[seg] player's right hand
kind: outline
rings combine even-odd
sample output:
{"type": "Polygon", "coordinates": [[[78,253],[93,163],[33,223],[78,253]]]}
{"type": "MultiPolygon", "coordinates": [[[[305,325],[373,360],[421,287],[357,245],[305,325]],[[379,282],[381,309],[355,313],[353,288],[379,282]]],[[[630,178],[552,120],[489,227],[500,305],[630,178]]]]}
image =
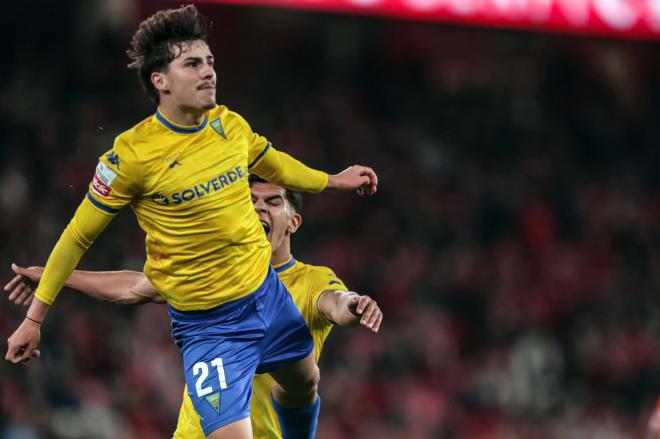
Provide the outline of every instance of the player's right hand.
{"type": "Polygon", "coordinates": [[[43,267],[37,266],[26,267],[28,268],[18,266],[14,263],[12,265],[12,269],[17,275],[4,286],[4,290],[9,293],[8,299],[14,304],[28,306],[32,302],[34,295],[34,283],[38,283],[40,281],[43,271],[43,267]]]}
{"type": "Polygon", "coordinates": [[[347,191],[354,190],[359,196],[368,195],[372,195],[377,192],[378,178],[375,172],[369,167],[357,165],[353,165],[338,174],[328,176],[328,183],[326,187],[327,190],[342,191],[347,191]]]}
{"type": "Polygon", "coordinates": [[[40,357],[40,351],[36,349],[40,341],[41,334],[40,331],[40,324],[34,322],[30,320],[25,319],[15,332],[8,338],[8,350],[5,359],[10,362],[15,364],[20,363],[28,363],[31,359],[40,357]]]}

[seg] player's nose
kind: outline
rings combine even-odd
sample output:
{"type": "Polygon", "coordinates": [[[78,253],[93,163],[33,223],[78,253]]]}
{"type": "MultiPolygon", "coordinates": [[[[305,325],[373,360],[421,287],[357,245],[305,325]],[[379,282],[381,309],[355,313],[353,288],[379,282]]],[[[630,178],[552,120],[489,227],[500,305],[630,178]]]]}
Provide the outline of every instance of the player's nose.
{"type": "Polygon", "coordinates": [[[202,77],[203,78],[209,80],[214,79],[215,75],[215,72],[211,64],[207,63],[204,63],[204,68],[200,70],[202,77]]]}
{"type": "Polygon", "coordinates": [[[262,212],[266,212],[267,210],[266,204],[263,200],[259,199],[257,199],[253,201],[253,202],[255,210],[257,213],[262,212]]]}

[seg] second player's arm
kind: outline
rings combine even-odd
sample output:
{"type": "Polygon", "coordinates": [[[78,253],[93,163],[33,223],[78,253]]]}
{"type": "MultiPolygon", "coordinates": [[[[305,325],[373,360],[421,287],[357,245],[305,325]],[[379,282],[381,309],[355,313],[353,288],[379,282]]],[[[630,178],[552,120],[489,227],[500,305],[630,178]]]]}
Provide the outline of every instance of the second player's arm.
{"type": "MultiPolygon", "coordinates": [[[[151,302],[160,303],[165,303],[164,298],[158,294],[144,273],[132,271],[118,271],[100,272],[75,270],[66,282],[65,286],[97,299],[123,304],[139,304],[151,302]]],[[[43,267],[36,266],[24,268],[15,265],[11,267],[17,275],[3,288],[9,292],[9,300],[18,305],[33,300],[31,285],[26,280],[36,283],[40,281],[43,271],[43,267]]]]}
{"type": "Polygon", "coordinates": [[[326,290],[319,297],[317,305],[319,310],[328,320],[339,326],[351,325],[355,325],[359,324],[368,328],[374,332],[378,332],[383,316],[382,312],[378,306],[376,301],[365,295],[360,295],[354,292],[338,290],[326,290]]]}

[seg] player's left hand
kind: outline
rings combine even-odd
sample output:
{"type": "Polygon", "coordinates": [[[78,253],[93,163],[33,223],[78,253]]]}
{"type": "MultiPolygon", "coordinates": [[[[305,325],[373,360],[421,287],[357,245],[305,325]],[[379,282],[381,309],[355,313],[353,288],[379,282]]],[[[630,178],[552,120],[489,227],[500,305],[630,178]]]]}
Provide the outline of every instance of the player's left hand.
{"type": "Polygon", "coordinates": [[[349,310],[355,315],[361,317],[359,324],[372,330],[372,332],[377,333],[380,327],[383,318],[383,314],[376,301],[366,295],[355,295],[350,298],[348,305],[349,310]]]}
{"type": "Polygon", "coordinates": [[[21,363],[25,364],[31,360],[40,356],[40,352],[37,348],[41,339],[40,325],[26,318],[14,333],[7,339],[8,348],[5,359],[13,364],[21,363]]]}
{"type": "Polygon", "coordinates": [[[329,175],[326,190],[345,191],[355,190],[359,196],[368,195],[372,195],[377,192],[378,178],[375,172],[369,167],[357,165],[353,165],[336,175],[329,175]]]}

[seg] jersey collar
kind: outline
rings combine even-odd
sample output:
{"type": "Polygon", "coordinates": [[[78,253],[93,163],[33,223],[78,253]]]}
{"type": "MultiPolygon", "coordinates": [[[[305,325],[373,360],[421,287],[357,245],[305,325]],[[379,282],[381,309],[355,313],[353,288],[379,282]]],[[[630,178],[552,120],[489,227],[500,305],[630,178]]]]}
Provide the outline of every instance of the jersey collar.
{"type": "Polygon", "coordinates": [[[160,121],[164,126],[173,131],[180,134],[190,134],[198,132],[202,130],[206,127],[207,123],[207,117],[205,114],[201,124],[197,126],[183,126],[177,125],[172,122],[165,117],[158,109],[155,114],[156,119],[160,121]]]}
{"type": "Polygon", "coordinates": [[[290,258],[287,262],[273,266],[274,269],[277,274],[281,273],[287,270],[293,266],[297,261],[292,257],[290,257],[290,258]]]}

